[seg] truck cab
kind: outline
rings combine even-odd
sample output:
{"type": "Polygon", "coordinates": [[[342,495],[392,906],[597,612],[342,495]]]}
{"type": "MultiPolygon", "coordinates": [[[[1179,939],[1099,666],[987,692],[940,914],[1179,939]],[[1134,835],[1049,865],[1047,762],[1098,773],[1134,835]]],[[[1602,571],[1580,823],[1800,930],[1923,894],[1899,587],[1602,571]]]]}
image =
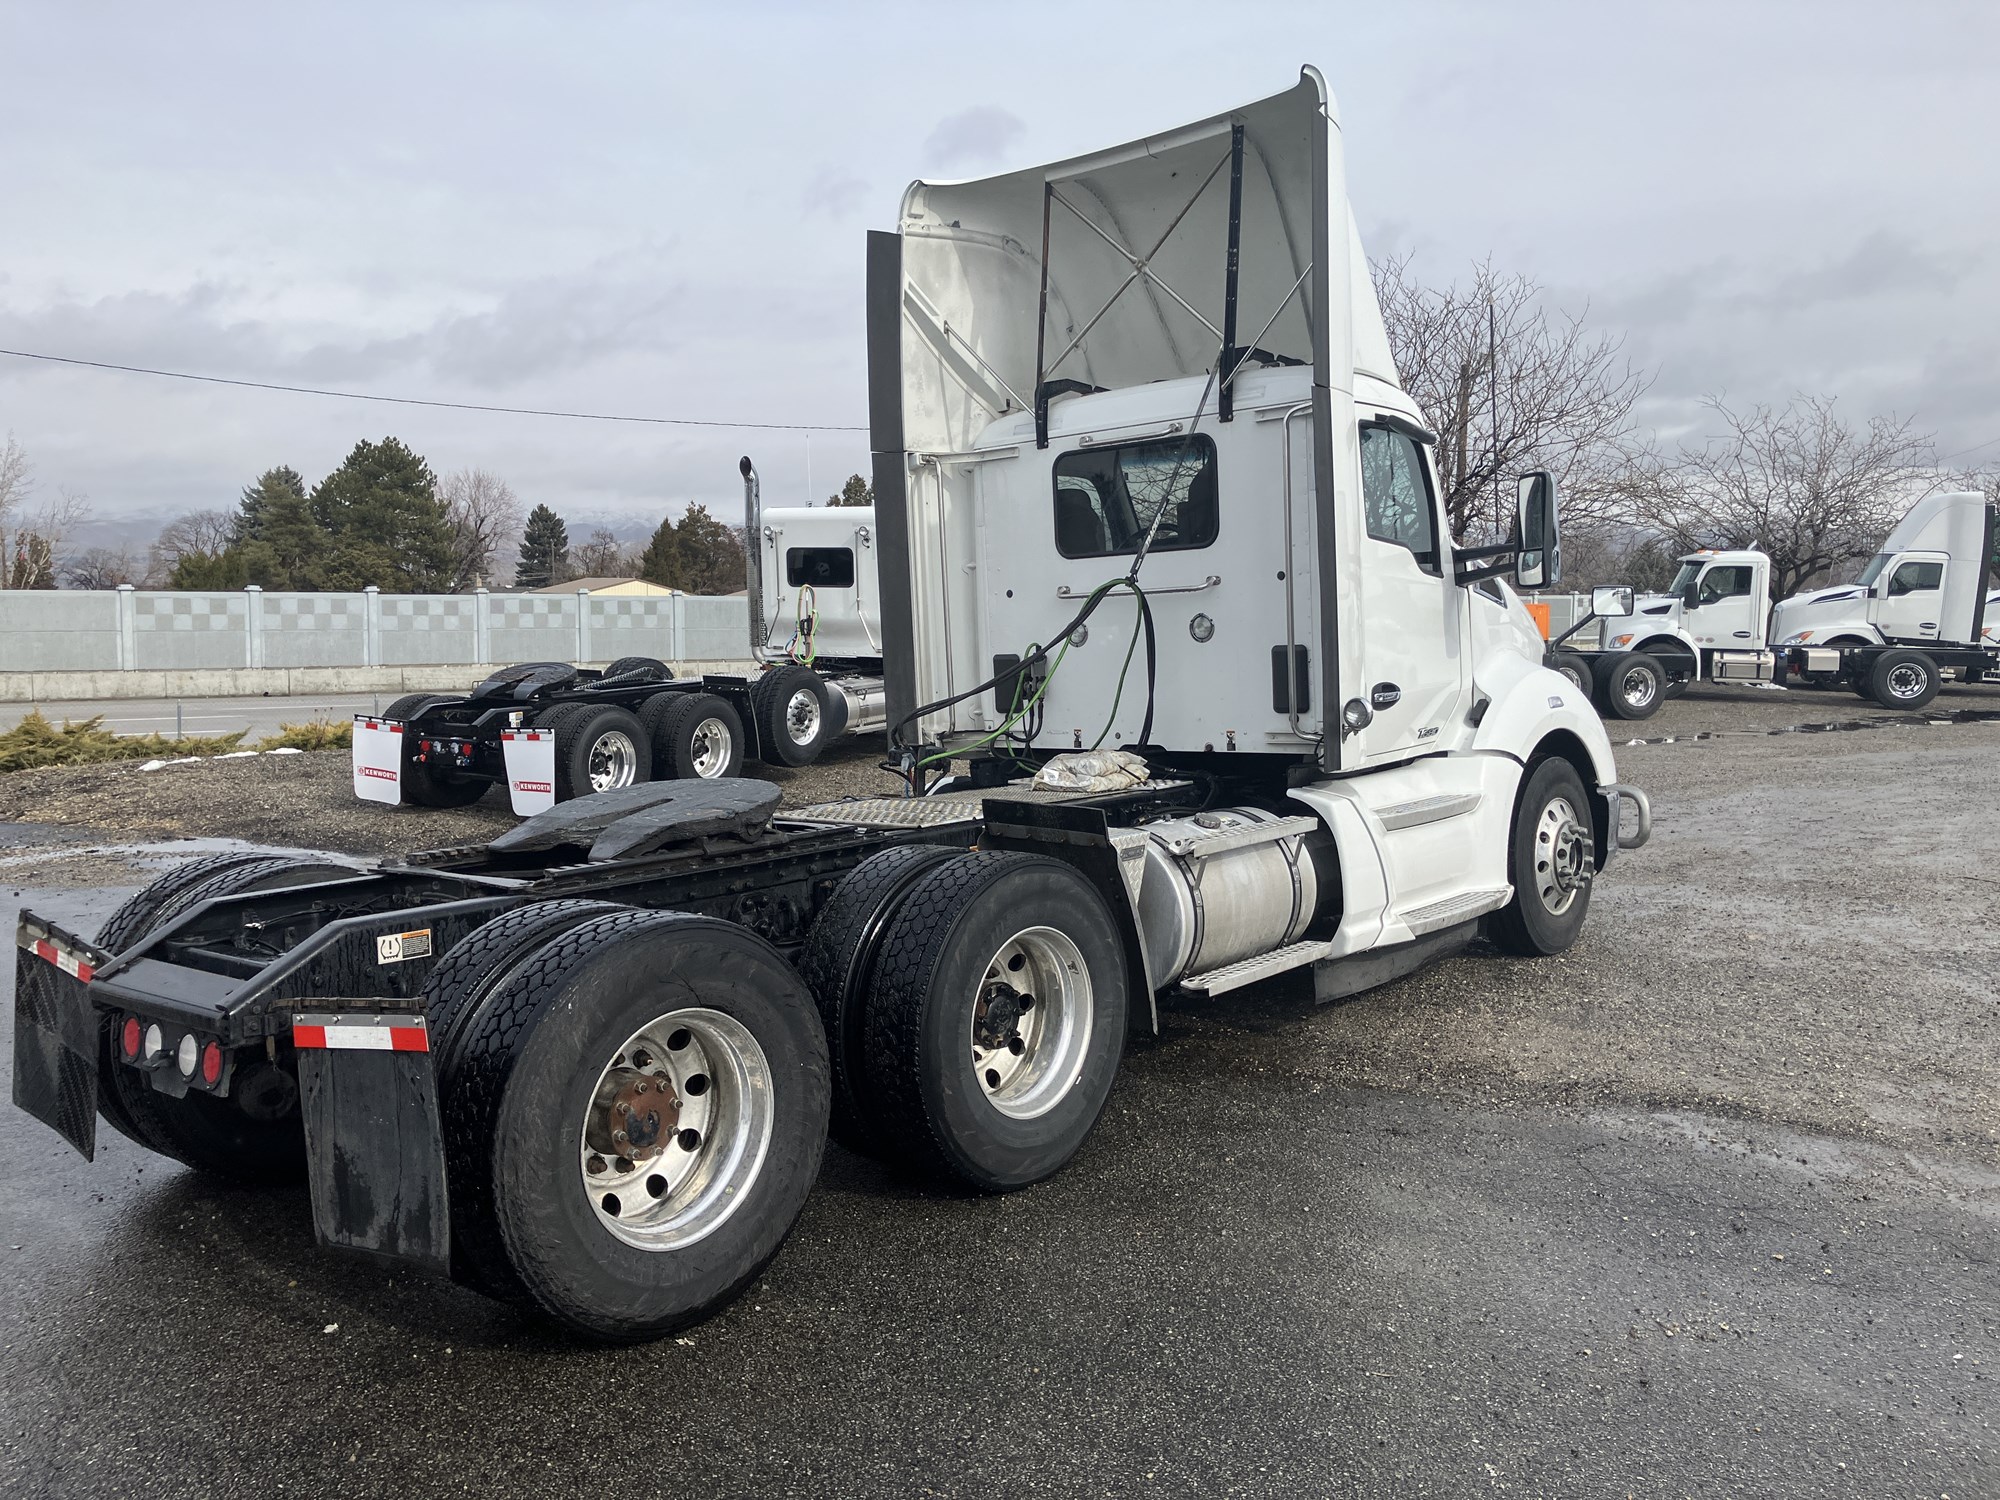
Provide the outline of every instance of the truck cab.
{"type": "Polygon", "coordinates": [[[1772,636],[1777,645],[1829,648],[1858,645],[1979,644],[1987,626],[1987,575],[1994,555],[1995,507],[1979,492],[1957,492],[1927,496],[1910,509],[1852,583],[1808,591],[1778,603],[1773,613],[1772,636]]]}
{"type": "Polygon", "coordinates": [[[1600,622],[1598,647],[1554,651],[1551,656],[1577,680],[1589,683],[1606,713],[1629,719],[1649,717],[1666,697],[1673,696],[1694,681],[1758,681],[1770,676],[1771,659],[1766,650],[1770,568],[1768,556],[1753,549],[1705,549],[1681,556],[1675,578],[1666,593],[1631,596],[1627,590],[1602,590],[1606,596],[1620,596],[1617,606],[1591,612],[1600,622]]]}

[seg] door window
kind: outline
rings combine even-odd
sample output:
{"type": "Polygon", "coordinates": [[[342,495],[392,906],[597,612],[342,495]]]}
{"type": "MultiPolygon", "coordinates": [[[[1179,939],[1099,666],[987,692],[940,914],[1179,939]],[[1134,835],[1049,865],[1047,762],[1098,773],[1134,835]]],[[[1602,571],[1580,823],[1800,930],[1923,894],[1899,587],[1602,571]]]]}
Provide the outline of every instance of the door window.
{"type": "Polygon", "coordinates": [[[1703,607],[1726,598],[1750,595],[1752,585],[1752,568],[1747,565],[1721,565],[1710,568],[1703,576],[1699,588],[1697,603],[1703,607]]]}
{"type": "Polygon", "coordinates": [[[1894,597],[1941,588],[1943,563],[1939,561],[1913,561],[1904,563],[1897,567],[1891,577],[1888,588],[1889,597],[1894,597]]]}
{"type": "Polygon", "coordinates": [[[1419,447],[1412,438],[1391,428],[1365,425],[1361,430],[1362,487],[1367,534],[1372,538],[1407,548],[1421,566],[1432,572],[1437,570],[1438,554],[1435,506],[1419,447]]]}
{"type": "Polygon", "coordinates": [[[1086,449],[1059,455],[1054,464],[1054,527],[1058,553],[1069,559],[1135,553],[1158,518],[1150,552],[1207,548],[1216,540],[1219,526],[1215,448],[1208,436],[1199,435],[1086,449]]]}

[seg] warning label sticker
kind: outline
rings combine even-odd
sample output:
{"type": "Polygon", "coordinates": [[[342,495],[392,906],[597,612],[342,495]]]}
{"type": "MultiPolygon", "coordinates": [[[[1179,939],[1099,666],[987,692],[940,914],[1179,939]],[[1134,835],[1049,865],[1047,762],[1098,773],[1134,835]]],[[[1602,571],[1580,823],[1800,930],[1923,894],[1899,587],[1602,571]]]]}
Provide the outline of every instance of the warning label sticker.
{"type": "Polygon", "coordinates": [[[431,928],[425,928],[403,933],[382,935],[377,938],[378,964],[388,964],[429,957],[433,951],[431,928]]]}

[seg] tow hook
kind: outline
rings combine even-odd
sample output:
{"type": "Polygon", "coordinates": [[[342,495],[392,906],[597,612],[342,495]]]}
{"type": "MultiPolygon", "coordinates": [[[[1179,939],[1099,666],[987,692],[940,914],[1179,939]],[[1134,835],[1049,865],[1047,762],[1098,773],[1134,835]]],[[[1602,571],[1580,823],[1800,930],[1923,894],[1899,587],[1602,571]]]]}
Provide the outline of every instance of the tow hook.
{"type": "Polygon", "coordinates": [[[1643,846],[1649,840],[1651,831],[1651,816],[1650,803],[1645,793],[1635,786],[1612,782],[1604,787],[1604,794],[1610,802],[1615,822],[1616,844],[1620,850],[1634,850],[1643,846]],[[1629,834],[1625,831],[1621,804],[1624,800],[1632,803],[1636,813],[1636,829],[1629,834]]]}

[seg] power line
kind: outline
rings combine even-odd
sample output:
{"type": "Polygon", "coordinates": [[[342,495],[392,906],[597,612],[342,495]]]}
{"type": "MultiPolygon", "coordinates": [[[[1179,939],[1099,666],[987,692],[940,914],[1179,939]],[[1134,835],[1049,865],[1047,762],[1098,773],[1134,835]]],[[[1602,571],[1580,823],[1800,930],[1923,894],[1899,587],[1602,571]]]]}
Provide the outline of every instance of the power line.
{"type": "Polygon", "coordinates": [[[0,355],[28,360],[79,367],[237,387],[381,403],[502,414],[564,418],[582,420],[725,429],[864,432],[868,428],[857,425],[722,421],[513,407],[363,393],[223,377],[135,366],[2,348],[0,355]]]}

